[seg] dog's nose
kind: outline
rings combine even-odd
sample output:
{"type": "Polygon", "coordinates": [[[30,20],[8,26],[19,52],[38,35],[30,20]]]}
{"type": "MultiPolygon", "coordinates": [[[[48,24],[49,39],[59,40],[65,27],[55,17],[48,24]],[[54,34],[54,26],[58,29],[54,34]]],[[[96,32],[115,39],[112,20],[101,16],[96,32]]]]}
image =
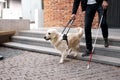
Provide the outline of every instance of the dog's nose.
{"type": "Polygon", "coordinates": [[[46,36],[43,38],[46,39],[46,36]]]}

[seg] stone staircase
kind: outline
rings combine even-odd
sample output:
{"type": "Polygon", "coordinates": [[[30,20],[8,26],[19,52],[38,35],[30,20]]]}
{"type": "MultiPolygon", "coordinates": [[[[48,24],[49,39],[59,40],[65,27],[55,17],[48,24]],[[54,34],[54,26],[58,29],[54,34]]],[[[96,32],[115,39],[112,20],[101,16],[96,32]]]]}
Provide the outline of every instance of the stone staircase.
{"type": "MultiPolygon", "coordinates": [[[[46,53],[48,54],[60,56],[58,51],[53,48],[54,47],[50,45],[49,41],[44,40],[43,38],[45,34],[47,29],[43,28],[39,30],[22,31],[18,33],[20,34],[17,36],[13,36],[12,38],[12,42],[5,43],[2,45],[6,46],[16,48],[27,50],[39,52],[46,53]]],[[[110,43],[110,47],[109,48],[105,48],[103,44],[104,42],[102,38],[101,32],[100,31],[96,46],[95,47],[95,53],[97,53],[93,55],[93,57],[92,61],[102,63],[118,66],[120,66],[120,38],[116,36],[120,36],[115,34],[116,31],[111,30],[110,29],[110,33],[112,31],[112,33],[110,35],[109,39],[110,43]],[[115,35],[113,35],[114,32],[115,35]]],[[[81,42],[80,45],[80,52],[83,53],[85,49],[85,41],[84,34],[81,42]]],[[[88,60],[90,58],[88,57],[80,57],[80,55],[78,55],[78,57],[76,59],[88,60]]],[[[94,41],[96,30],[92,30],[93,37],[93,41],[94,41]]],[[[71,28],[70,32],[76,32],[76,30],[72,29],[71,28]]],[[[57,28],[61,33],[62,29],[63,28],[57,28]]],[[[68,56],[71,57],[72,59],[72,56],[68,56]]]]}

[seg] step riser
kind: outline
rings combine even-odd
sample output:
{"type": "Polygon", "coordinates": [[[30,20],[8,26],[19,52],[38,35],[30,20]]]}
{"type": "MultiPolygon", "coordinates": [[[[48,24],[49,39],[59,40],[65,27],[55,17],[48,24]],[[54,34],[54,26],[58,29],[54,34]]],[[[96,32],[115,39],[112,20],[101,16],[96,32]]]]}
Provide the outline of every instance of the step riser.
{"type": "Polygon", "coordinates": [[[39,46],[48,47],[53,48],[53,45],[52,47],[50,43],[46,41],[47,42],[43,41],[37,41],[31,40],[33,41],[29,40],[27,40],[21,39],[23,40],[19,39],[12,39],[13,42],[16,42],[26,44],[39,46]]]}
{"type": "MultiPolygon", "coordinates": [[[[43,41],[37,41],[31,40],[33,41],[29,40],[19,39],[13,38],[12,41],[15,42],[25,44],[32,45],[45,47],[54,48],[50,43],[51,42],[49,42],[45,41],[47,42],[43,41]]],[[[82,50],[86,47],[81,47],[81,51],[83,52],[85,50],[82,50]]]]}
{"type": "MultiPolygon", "coordinates": [[[[104,56],[108,54],[112,54],[111,53],[113,54],[114,52],[114,55],[110,55],[108,56],[114,57],[115,56],[119,58],[120,58],[120,53],[119,55],[120,51],[116,51],[110,50],[106,48],[107,49],[99,48],[95,48],[95,49],[94,53],[98,55],[104,55],[104,56]],[[116,56],[117,55],[119,56],[116,56]]],[[[79,52],[81,52],[81,53],[85,52],[85,46],[81,45],[80,48],[79,52]]],[[[17,46],[13,48],[21,48],[19,46],[17,47],[17,46]]],[[[52,46],[49,48],[51,48],[56,49],[52,47],[52,46]]],[[[11,47],[13,46],[8,46],[11,47]]],[[[28,44],[27,43],[27,45],[28,45],[28,44]]],[[[27,49],[26,48],[26,50],[27,50],[27,49]]],[[[31,50],[32,50],[32,49],[31,48],[31,50]]],[[[34,51],[34,50],[33,49],[33,51],[34,51]]]]}
{"type": "MultiPolygon", "coordinates": [[[[20,32],[19,35],[22,36],[32,37],[37,38],[44,38],[45,34],[43,33],[30,33],[24,32],[20,32]]],[[[109,40],[110,45],[115,46],[120,46],[120,40],[116,40],[110,39],[109,40]]],[[[96,44],[104,44],[104,40],[99,38],[98,37],[96,44]]],[[[82,37],[81,42],[85,42],[85,37],[83,35],[83,39],[82,37]]],[[[93,38],[92,42],[94,43],[94,39],[96,38],[93,38]]]]}
{"type": "Polygon", "coordinates": [[[19,32],[19,36],[24,36],[37,38],[44,38],[45,34],[41,33],[29,33],[23,32],[19,32]]]}
{"type": "MultiPolygon", "coordinates": [[[[109,39],[109,45],[114,46],[120,46],[120,41],[114,40],[109,39]]],[[[104,46],[104,40],[102,39],[97,39],[96,44],[103,44],[104,46]]],[[[92,41],[94,44],[95,39],[93,39],[92,41]]],[[[85,41],[84,39],[83,41],[85,41]]]]}
{"type": "MultiPolygon", "coordinates": [[[[50,43],[46,41],[47,42],[43,41],[38,41],[40,42],[34,41],[30,41],[17,39],[13,39],[14,42],[18,42],[19,43],[32,45],[45,47],[54,48],[50,43]]],[[[112,53],[115,53],[115,55],[118,54],[120,53],[120,50],[115,51],[108,48],[109,49],[105,48],[96,48],[95,46],[95,53],[101,55],[101,54],[104,55],[112,53]]],[[[80,45],[80,52],[85,52],[85,45],[80,45]]],[[[114,56],[114,55],[111,55],[111,57],[114,56]]],[[[118,57],[120,56],[119,54],[118,57]]],[[[104,47],[104,46],[103,45],[103,47],[104,47]]]]}

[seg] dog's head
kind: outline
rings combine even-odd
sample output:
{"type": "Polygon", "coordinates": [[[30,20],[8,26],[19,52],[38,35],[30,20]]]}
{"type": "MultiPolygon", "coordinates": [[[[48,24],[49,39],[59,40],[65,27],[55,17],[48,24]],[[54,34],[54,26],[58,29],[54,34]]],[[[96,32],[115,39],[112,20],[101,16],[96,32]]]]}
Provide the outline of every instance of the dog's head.
{"type": "Polygon", "coordinates": [[[58,35],[58,33],[56,29],[49,29],[45,35],[44,38],[46,40],[51,40],[55,39],[58,35]]]}

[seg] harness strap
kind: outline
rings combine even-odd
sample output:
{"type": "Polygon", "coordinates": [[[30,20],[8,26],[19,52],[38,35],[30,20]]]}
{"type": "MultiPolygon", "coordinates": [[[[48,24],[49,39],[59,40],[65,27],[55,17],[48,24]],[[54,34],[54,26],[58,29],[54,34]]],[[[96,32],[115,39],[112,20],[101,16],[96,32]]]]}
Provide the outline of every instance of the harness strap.
{"type": "Polygon", "coordinates": [[[70,19],[62,32],[62,34],[63,34],[68,26],[69,26],[68,30],[67,30],[66,34],[63,35],[63,40],[66,40],[68,46],[68,40],[67,35],[70,29],[70,28],[74,21],[74,19],[70,19]]]}

